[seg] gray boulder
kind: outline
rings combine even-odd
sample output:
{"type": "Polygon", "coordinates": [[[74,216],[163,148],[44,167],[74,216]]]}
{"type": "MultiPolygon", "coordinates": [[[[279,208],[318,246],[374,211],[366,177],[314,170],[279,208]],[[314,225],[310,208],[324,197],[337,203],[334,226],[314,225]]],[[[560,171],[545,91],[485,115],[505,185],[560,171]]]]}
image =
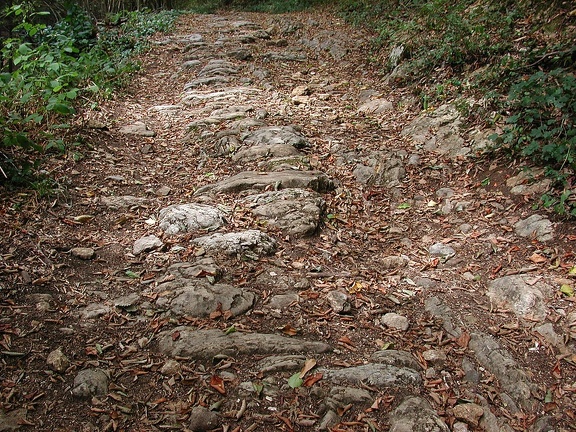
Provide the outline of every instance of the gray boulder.
{"type": "Polygon", "coordinates": [[[268,235],[258,230],[245,230],[247,231],[228,233],[224,234],[220,233],[215,233],[211,235],[197,238],[193,240],[194,243],[209,251],[220,252],[230,255],[241,254],[245,252],[250,251],[259,255],[270,255],[276,251],[276,241],[268,235]]]}
{"type": "Polygon", "coordinates": [[[270,187],[275,189],[292,188],[308,188],[318,192],[327,192],[334,188],[333,182],[329,179],[327,175],[319,171],[304,171],[289,170],[268,173],[250,172],[243,172],[214,184],[205,186],[197,190],[195,194],[198,195],[209,193],[235,193],[246,190],[260,190],[270,187]]]}
{"type": "Polygon", "coordinates": [[[225,224],[225,216],[223,212],[213,206],[191,203],[193,204],[184,204],[172,205],[161,210],[159,214],[159,227],[167,234],[173,235],[200,230],[214,230],[225,224]]]}
{"type": "Polygon", "coordinates": [[[514,227],[516,234],[522,237],[530,237],[534,236],[538,241],[545,242],[553,239],[553,227],[551,221],[542,215],[535,214],[527,218],[516,223],[514,227]]]}
{"type": "Polygon", "coordinates": [[[331,346],[321,342],[312,342],[273,334],[247,333],[235,332],[227,334],[222,331],[214,329],[197,330],[187,327],[178,327],[172,330],[160,333],[158,339],[159,352],[172,357],[178,356],[201,360],[211,359],[218,354],[233,356],[244,355],[270,355],[293,354],[319,354],[331,351],[331,346]]]}
{"type": "Polygon", "coordinates": [[[265,220],[269,225],[277,227],[287,234],[294,237],[302,237],[309,236],[315,233],[321,221],[322,216],[326,208],[326,204],[322,197],[317,193],[299,189],[284,189],[279,191],[272,191],[246,197],[243,202],[248,203],[252,210],[252,213],[261,219],[265,220]]]}
{"type": "Polygon", "coordinates": [[[500,278],[494,280],[489,283],[487,294],[491,301],[497,305],[511,310],[520,317],[538,321],[542,321],[546,318],[548,311],[544,301],[544,295],[539,287],[551,292],[551,288],[541,282],[536,285],[532,285],[528,284],[523,276],[514,275],[500,278]]]}
{"type": "Polygon", "coordinates": [[[403,400],[401,404],[396,409],[390,413],[390,432],[411,432],[415,431],[422,432],[450,432],[449,428],[425,399],[415,396],[409,396],[403,400]]]}

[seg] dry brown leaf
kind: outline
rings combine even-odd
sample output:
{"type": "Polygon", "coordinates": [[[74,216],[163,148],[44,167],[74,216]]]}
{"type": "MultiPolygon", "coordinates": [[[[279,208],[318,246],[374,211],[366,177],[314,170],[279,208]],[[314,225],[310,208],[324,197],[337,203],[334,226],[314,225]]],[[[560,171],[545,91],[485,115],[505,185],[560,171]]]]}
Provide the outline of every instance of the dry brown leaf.
{"type": "Polygon", "coordinates": [[[300,373],[300,377],[303,378],[306,374],[309,371],[316,366],[317,363],[315,359],[307,359],[305,362],[304,366],[301,371],[300,373]]]}
{"type": "Polygon", "coordinates": [[[537,253],[533,253],[530,257],[529,260],[537,264],[540,263],[544,263],[548,261],[549,260],[545,257],[537,253]]]}
{"type": "Polygon", "coordinates": [[[223,379],[219,376],[213,375],[211,377],[209,385],[218,392],[223,395],[227,394],[226,393],[226,392],[223,379]]]}
{"type": "Polygon", "coordinates": [[[315,373],[317,374],[309,375],[303,382],[303,386],[308,387],[310,387],[323,378],[323,374],[321,373],[315,373]]]}

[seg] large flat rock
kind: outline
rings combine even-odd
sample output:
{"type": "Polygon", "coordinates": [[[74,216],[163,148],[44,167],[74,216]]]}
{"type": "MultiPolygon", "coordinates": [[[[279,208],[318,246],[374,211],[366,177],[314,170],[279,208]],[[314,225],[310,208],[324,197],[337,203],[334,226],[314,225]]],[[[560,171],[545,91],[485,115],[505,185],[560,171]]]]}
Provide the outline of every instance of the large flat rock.
{"type": "Polygon", "coordinates": [[[546,318],[548,311],[542,290],[548,291],[552,291],[551,287],[547,287],[542,281],[536,284],[529,284],[526,277],[514,275],[500,278],[494,280],[489,283],[487,295],[493,303],[500,307],[512,310],[517,316],[531,320],[542,321],[546,318]]]}
{"type": "Polygon", "coordinates": [[[333,183],[325,173],[318,171],[307,171],[287,170],[267,173],[253,172],[243,172],[229,178],[213,184],[205,186],[197,190],[195,194],[198,195],[210,193],[237,193],[246,190],[262,190],[269,187],[275,189],[294,188],[311,189],[317,192],[326,192],[332,190],[334,187],[333,183]]]}
{"type": "Polygon", "coordinates": [[[241,254],[249,251],[258,255],[268,255],[276,252],[276,241],[268,235],[258,230],[248,230],[244,231],[223,234],[218,232],[208,236],[199,237],[193,240],[194,243],[209,251],[221,252],[230,255],[241,254]]]}
{"type": "Polygon", "coordinates": [[[410,432],[414,431],[429,432],[450,432],[449,428],[425,399],[415,396],[409,396],[403,400],[399,406],[395,410],[390,413],[390,432],[410,432]]]}
{"type": "Polygon", "coordinates": [[[285,233],[295,237],[302,237],[309,236],[315,233],[318,228],[323,214],[326,208],[326,204],[322,197],[316,192],[311,192],[301,189],[284,189],[279,191],[272,191],[246,197],[243,201],[247,203],[252,209],[253,214],[264,220],[270,225],[280,228],[285,233]]]}
{"type": "Polygon", "coordinates": [[[537,391],[537,387],[531,380],[519,364],[515,361],[510,353],[501,346],[496,339],[489,335],[481,333],[472,333],[469,344],[469,348],[475,353],[475,357],[482,366],[495,375],[504,389],[512,398],[517,403],[524,408],[530,410],[534,408],[534,400],[531,396],[532,390],[537,391]]]}
{"type": "Polygon", "coordinates": [[[393,365],[378,363],[370,363],[368,364],[336,370],[322,370],[323,375],[323,379],[340,384],[345,383],[350,383],[355,384],[364,383],[379,388],[383,388],[403,386],[415,386],[420,385],[422,381],[419,373],[412,369],[407,367],[398,367],[393,365]]]}
{"type": "Polygon", "coordinates": [[[189,204],[182,204],[172,205],[159,211],[159,226],[165,233],[171,235],[201,230],[213,230],[218,228],[225,223],[224,213],[215,207],[202,204],[191,203],[189,204]]]}
{"type": "Polygon", "coordinates": [[[232,356],[245,355],[267,355],[290,354],[317,354],[331,351],[331,346],[321,342],[312,342],[273,334],[247,333],[236,332],[227,334],[218,329],[196,330],[187,327],[178,327],[172,330],[161,333],[158,338],[158,348],[161,353],[172,357],[179,356],[202,360],[210,359],[219,354],[232,356]]]}
{"type": "Polygon", "coordinates": [[[226,284],[216,284],[212,285],[203,281],[192,279],[181,279],[158,285],[157,290],[161,295],[156,302],[158,306],[168,309],[175,315],[197,317],[206,317],[215,311],[227,312],[232,316],[236,316],[246,312],[251,308],[255,298],[254,293],[226,284]]]}
{"type": "Polygon", "coordinates": [[[309,142],[291,126],[272,126],[268,127],[265,127],[249,133],[243,137],[243,143],[250,145],[264,145],[287,144],[299,149],[309,147],[309,142]]]}

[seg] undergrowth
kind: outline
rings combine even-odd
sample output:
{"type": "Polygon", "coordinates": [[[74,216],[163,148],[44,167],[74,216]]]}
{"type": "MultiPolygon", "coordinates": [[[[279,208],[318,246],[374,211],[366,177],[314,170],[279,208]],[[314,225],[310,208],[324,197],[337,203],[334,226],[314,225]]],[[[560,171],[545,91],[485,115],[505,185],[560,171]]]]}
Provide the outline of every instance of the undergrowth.
{"type": "Polygon", "coordinates": [[[321,4],[329,3],[328,0],[182,0],[179,5],[186,10],[198,13],[214,13],[222,9],[231,9],[249,12],[284,13],[299,11],[321,4]]]}
{"type": "Polygon", "coordinates": [[[542,206],[554,208],[558,213],[576,216],[576,124],[576,80],[574,75],[576,60],[576,11],[568,1],[541,2],[529,0],[410,0],[371,1],[367,0],[341,0],[339,4],[340,13],[351,23],[370,27],[377,34],[371,58],[381,58],[381,71],[395,84],[409,87],[421,98],[423,110],[440,103],[452,102],[466,109],[461,112],[472,121],[502,128],[503,134],[494,137],[493,151],[505,152],[513,159],[543,166],[547,175],[553,179],[554,189],[542,197],[542,206]]]}
{"type": "Polygon", "coordinates": [[[131,74],[139,68],[131,57],[147,47],[146,38],[155,32],[167,30],[178,15],[173,12],[137,12],[123,13],[123,25],[98,27],[84,11],[74,6],[70,7],[65,17],[52,26],[37,23],[37,18],[45,13],[30,10],[23,3],[6,8],[3,12],[19,22],[12,30],[12,36],[2,41],[0,57],[0,180],[15,184],[33,185],[37,180],[34,176],[44,156],[54,151],[64,152],[78,142],[71,128],[73,117],[80,106],[95,107],[100,98],[110,96],[114,90],[125,83],[131,74]]]}

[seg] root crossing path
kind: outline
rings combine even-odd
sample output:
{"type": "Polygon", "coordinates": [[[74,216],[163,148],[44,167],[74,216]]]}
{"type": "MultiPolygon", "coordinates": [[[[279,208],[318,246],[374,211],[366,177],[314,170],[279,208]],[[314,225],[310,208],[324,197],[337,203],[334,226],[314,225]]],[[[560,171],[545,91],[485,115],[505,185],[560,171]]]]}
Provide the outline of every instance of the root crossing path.
{"type": "Polygon", "coordinates": [[[464,126],[457,109],[449,103],[419,113],[418,102],[368,61],[370,35],[348,27],[325,11],[287,15],[232,14],[183,16],[173,34],[158,36],[127,92],[85,116],[85,146],[72,158],[51,160],[57,180],[68,183],[67,193],[48,203],[27,201],[19,209],[6,197],[1,274],[1,369],[0,430],[153,431],[169,430],[214,431],[560,431],[575,430],[576,310],[573,298],[574,226],[531,208],[534,198],[547,184],[534,174],[510,169],[505,160],[483,161],[476,159],[489,133],[464,126]]]}

